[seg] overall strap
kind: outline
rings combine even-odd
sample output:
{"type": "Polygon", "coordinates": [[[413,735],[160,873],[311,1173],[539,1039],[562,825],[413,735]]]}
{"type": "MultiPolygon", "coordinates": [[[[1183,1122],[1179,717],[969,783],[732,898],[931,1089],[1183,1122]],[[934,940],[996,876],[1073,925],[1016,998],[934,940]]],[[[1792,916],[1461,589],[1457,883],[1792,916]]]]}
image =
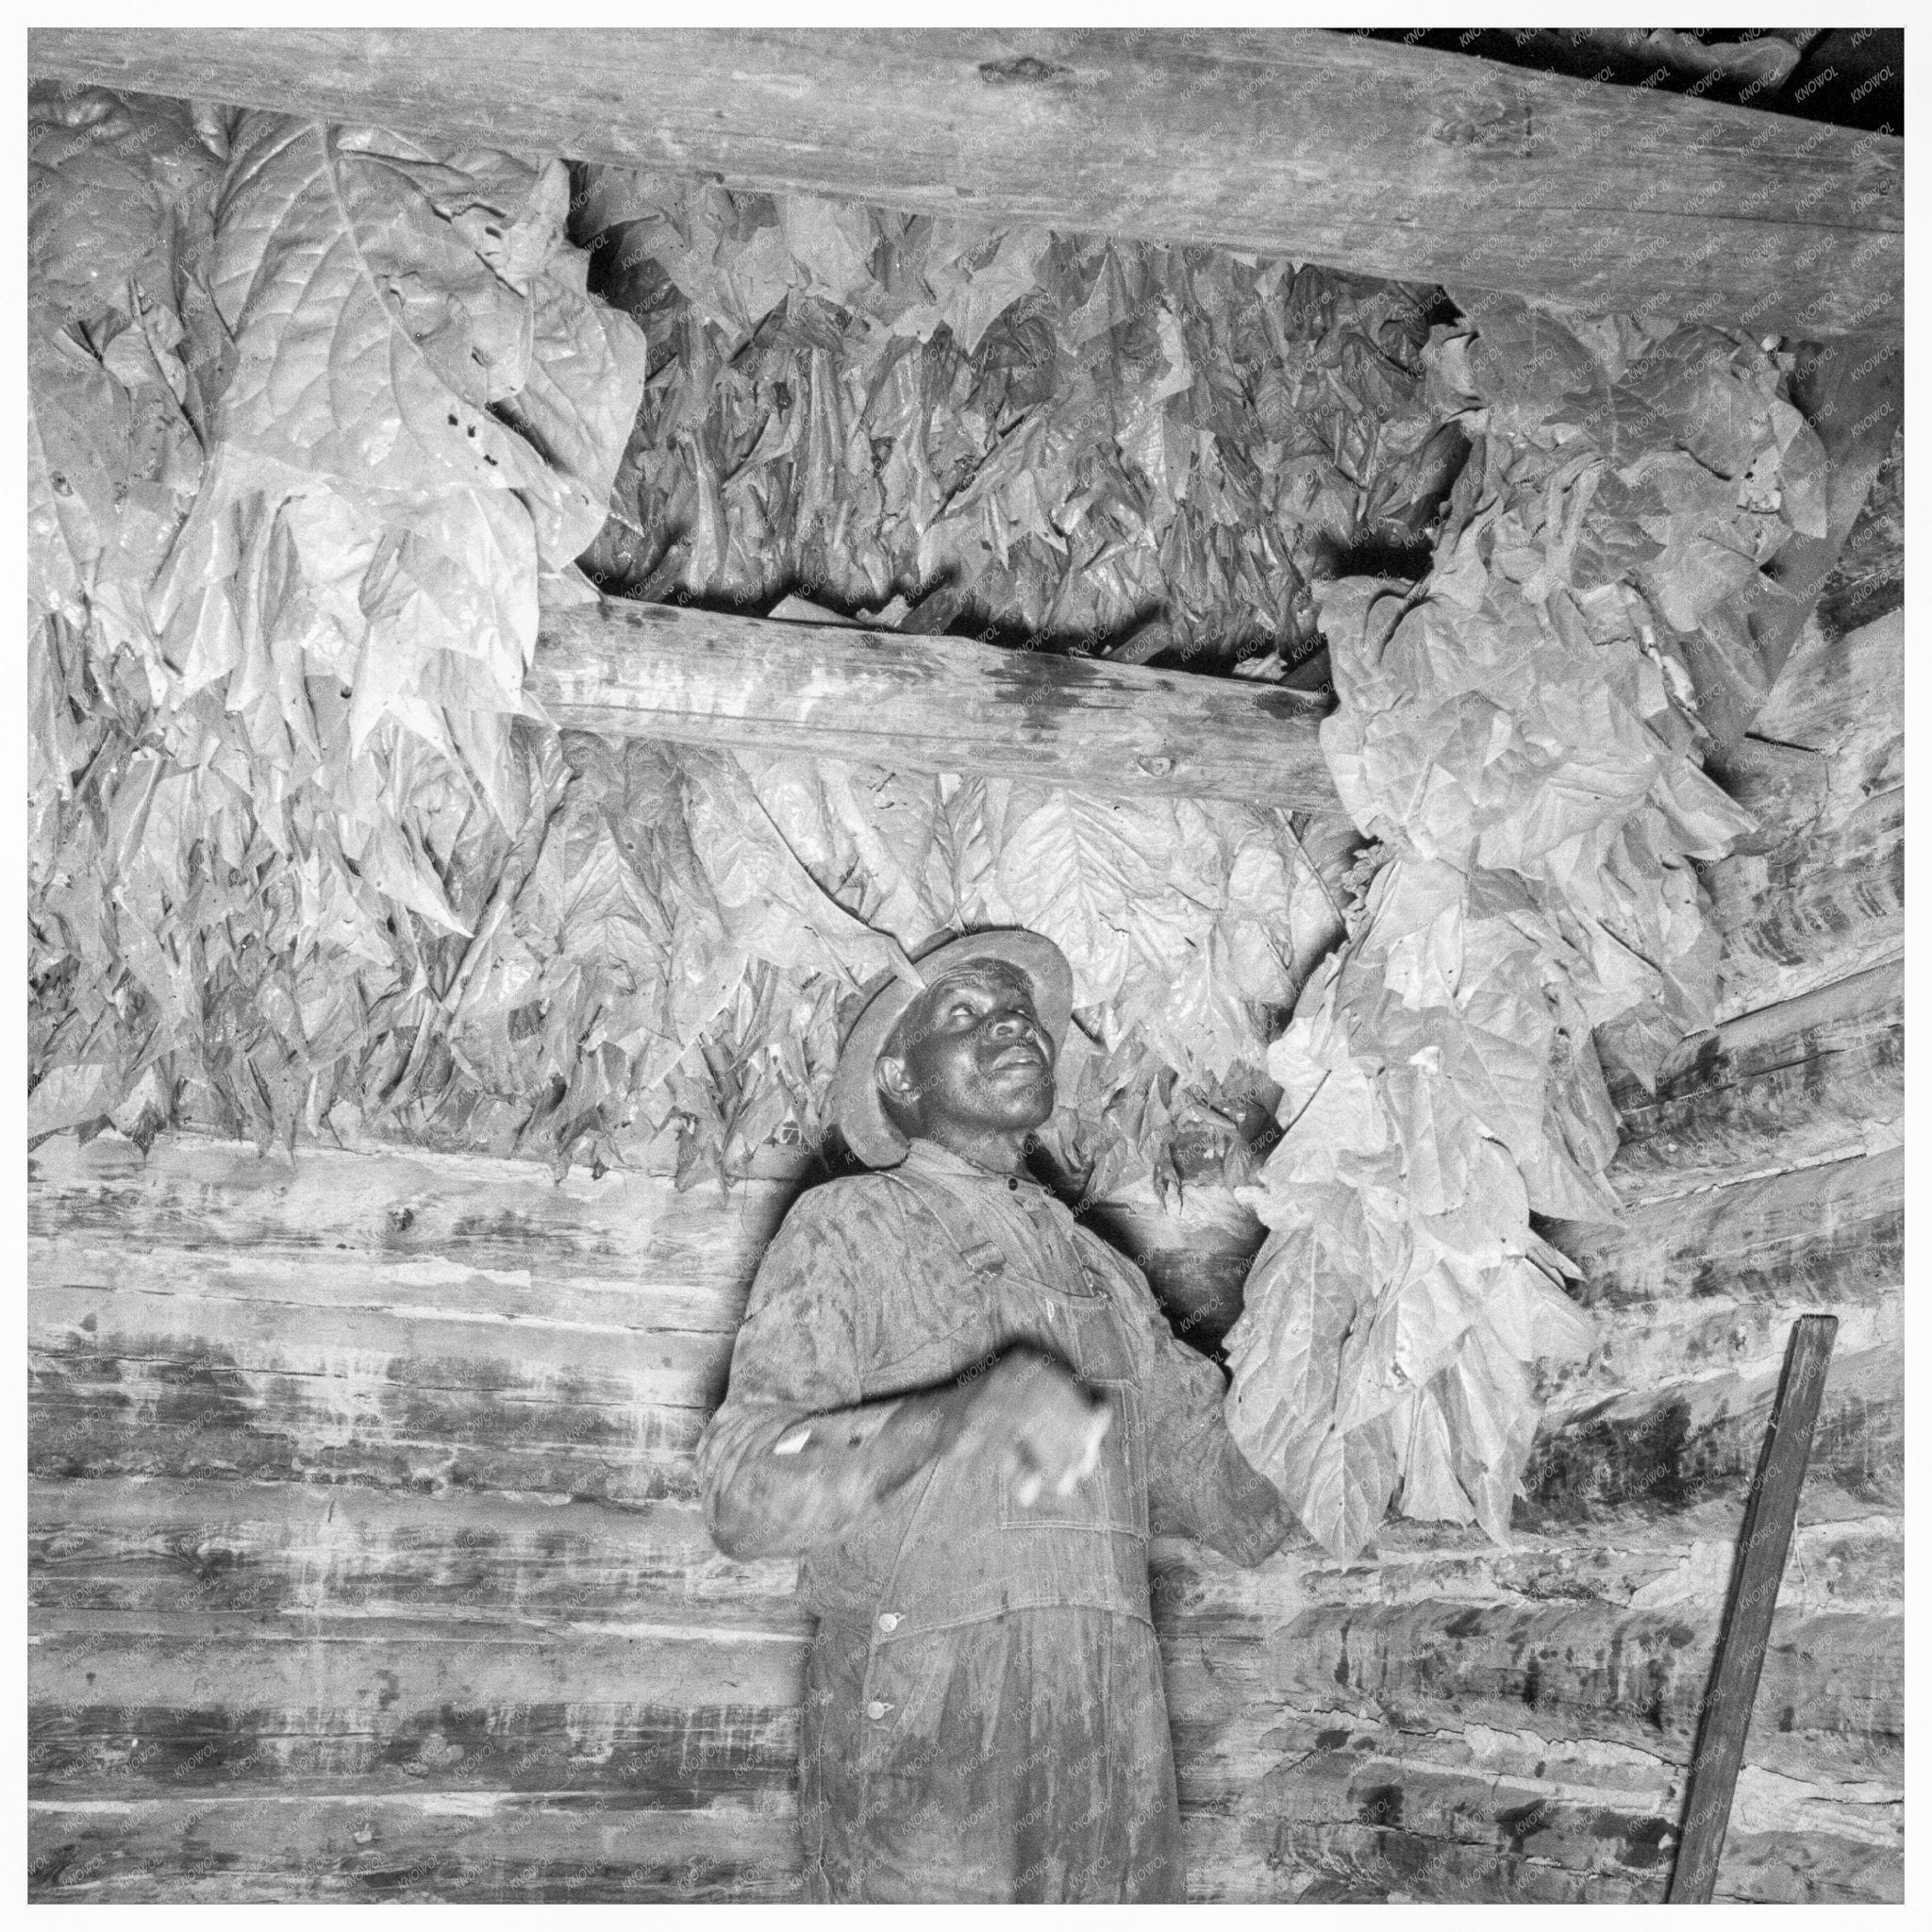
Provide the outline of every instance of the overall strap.
{"type": "Polygon", "coordinates": [[[906,1188],[939,1225],[963,1262],[976,1274],[989,1276],[1006,1272],[1008,1255],[1000,1242],[979,1237],[973,1228],[970,1209],[954,1190],[937,1176],[908,1174],[900,1170],[886,1170],[883,1176],[906,1188]]]}

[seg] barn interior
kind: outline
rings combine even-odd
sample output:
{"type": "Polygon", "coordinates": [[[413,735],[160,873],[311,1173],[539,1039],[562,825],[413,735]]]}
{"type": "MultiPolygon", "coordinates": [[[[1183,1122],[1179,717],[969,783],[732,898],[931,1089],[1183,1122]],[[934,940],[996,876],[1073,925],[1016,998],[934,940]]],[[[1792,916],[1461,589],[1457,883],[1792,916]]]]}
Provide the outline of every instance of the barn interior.
{"type": "Polygon", "coordinates": [[[796,1715],[806,1622],[790,1563],[727,1561],[705,1534],[692,1463],[762,1247],[801,1189],[849,1169],[823,1112],[841,1032],[866,986],[939,931],[1028,924],[1068,952],[1078,1013],[1038,1172],[1146,1270],[1179,1334],[1225,1364],[1243,1448],[1296,1502],[1306,1531],[1252,1572],[1173,1534],[1151,1545],[1193,1898],[1224,1901],[1662,1899],[1684,1840],[1690,1772],[1792,1323],[1824,1311],[1838,1325],[1735,1788],[1710,1853],[1724,1900],[1895,1902],[1903,1892],[1903,42],[1893,31],[612,33],[467,32],[52,30],[29,36],[29,1891],[43,1900],[777,1901],[797,1897],[796,1715]]]}

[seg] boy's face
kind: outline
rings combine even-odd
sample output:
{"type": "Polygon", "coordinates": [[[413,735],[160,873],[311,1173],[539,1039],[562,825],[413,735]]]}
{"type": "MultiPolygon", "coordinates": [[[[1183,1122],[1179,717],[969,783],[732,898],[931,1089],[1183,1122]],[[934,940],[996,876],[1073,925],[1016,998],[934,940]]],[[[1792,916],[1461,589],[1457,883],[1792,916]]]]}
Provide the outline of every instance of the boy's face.
{"type": "Polygon", "coordinates": [[[1052,1040],[1035,1011],[1030,983],[1021,971],[998,960],[978,960],[961,967],[925,991],[901,1022],[877,1063],[877,1084],[905,1127],[918,1136],[952,1144],[958,1138],[1024,1136],[1050,1118],[1055,1103],[1052,1040]]]}

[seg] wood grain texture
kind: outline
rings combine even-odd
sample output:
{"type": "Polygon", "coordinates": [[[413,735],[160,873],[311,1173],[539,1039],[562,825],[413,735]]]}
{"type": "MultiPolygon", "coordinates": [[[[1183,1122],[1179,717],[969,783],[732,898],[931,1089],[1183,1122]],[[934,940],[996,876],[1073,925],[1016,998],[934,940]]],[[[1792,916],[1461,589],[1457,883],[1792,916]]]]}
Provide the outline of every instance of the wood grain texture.
{"type": "MultiPolygon", "coordinates": [[[[1267,1741],[1278,1757],[1224,1813],[1216,1847],[1239,1869],[1258,1867],[1307,1903],[1341,1896],[1539,1903],[1657,1898],[1683,1794],[1681,1770],[1668,1759],[1630,1745],[1541,1734],[1529,1711],[1506,1728],[1469,1724],[1437,1730],[1400,1727],[1332,1710],[1281,1710],[1267,1741]]],[[[1721,1895],[1745,1900],[1897,1899],[1902,1880],[1899,1790],[1872,1784],[1822,1785],[1747,1766],[1740,1782],[1739,1827],[1727,1847],[1721,1895]]]]}
{"type": "Polygon", "coordinates": [[[1753,725],[1770,759],[1782,760],[1793,780],[1806,758],[1822,759],[1823,791],[1809,772],[1792,785],[1764,784],[1766,758],[1745,749],[1742,794],[1757,791],[1753,808],[1770,807],[1761,833],[1707,873],[1714,917],[1723,937],[1718,1017],[1724,1021],[1825,986],[1903,955],[1904,875],[1903,613],[1893,610],[1850,633],[1812,623],[1753,725]]]}
{"type": "Polygon", "coordinates": [[[1632,1207],[1621,1227],[1556,1223],[1557,1240],[1583,1271],[1582,1297],[1588,1305],[1720,1298],[1856,1306],[1894,1291],[1902,1278],[1905,1170],[1902,1148],[1807,1166],[1632,1207]]]}
{"type": "MultiPolygon", "coordinates": [[[[306,1143],[294,1163],[259,1156],[250,1144],[178,1133],[158,1141],[145,1158],[132,1142],[106,1135],[82,1147],[73,1136],[56,1137],[29,1156],[28,1235],[71,1240],[106,1236],[111,1252],[135,1255],[163,1245],[194,1250],[198,1269],[217,1262],[242,1271],[353,1257],[376,1265],[381,1280],[397,1285],[384,1301],[433,1307],[412,1290],[434,1290],[454,1278],[473,1296],[494,1285],[521,1291],[595,1281],[650,1294],[710,1292],[719,1328],[736,1328],[743,1283],[795,1191],[776,1182],[746,1181],[723,1201],[710,1190],[679,1194],[666,1176],[614,1172],[595,1180],[577,1168],[559,1182],[539,1164],[425,1151],[358,1153],[306,1143]]],[[[489,1304],[508,1318],[520,1305],[506,1299],[489,1304]]]]}
{"type": "Polygon", "coordinates": [[[965,773],[1074,785],[1102,793],[1224,797],[1336,816],[1342,812],[1316,733],[1327,701],[1248,682],[994,646],[955,637],[933,640],[825,625],[784,623],[666,606],[607,601],[547,615],[525,689],[560,726],[741,750],[793,752],[930,773],[965,773]]]}
{"type": "Polygon", "coordinates": [[[1745,856],[1718,862],[1707,876],[1723,944],[1716,1016],[1720,1022],[1775,1004],[1904,956],[1905,871],[1905,792],[1902,786],[1872,794],[1833,824],[1824,824],[1765,857],[1745,856]]]}
{"type": "Polygon", "coordinates": [[[1378,1864],[1383,1884],[1397,1889],[1423,1860],[1441,1859],[1437,1846],[1454,1847],[1466,1870],[1487,1853],[1490,1873],[1458,1895],[1531,1902],[1654,1896],[1674,1836],[1673,1821],[1664,1807],[1633,1801],[1627,1790],[1550,1786],[1534,1778],[1499,1776],[1478,1762],[1461,1770],[1429,1765],[1377,1748],[1378,1731],[1341,1724],[1312,1733],[1307,1754],[1271,1773],[1254,1793],[1253,1807],[1275,1820],[1278,1844],[1304,1862],[1358,1878],[1367,1861],[1378,1864]],[[1606,1890],[1605,1879],[1627,1885],[1627,1893],[1606,1890]]]}
{"type": "Polygon", "coordinates": [[[699,1607],[728,1624],[735,1615],[754,1628],[804,1626],[793,1594],[798,1566],[792,1560],[731,1561],[716,1552],[694,1502],[652,1502],[618,1513],[599,1504],[451,1490],[426,1507],[421,1497],[350,1484],[108,1479],[32,1483],[29,1603],[33,1607],[165,1612],[247,1612],[273,1617],[425,1619],[436,1624],[515,1622],[522,1628],[564,1630],[691,1616],[699,1607]]]}
{"type": "Polygon", "coordinates": [[[33,1631],[29,1757],[39,1790],[92,1789],[103,1778],[125,1795],[183,1789],[327,1790],[559,1789],[654,1791],[668,1807],[759,1788],[791,1789],[807,1622],[789,1605],[762,1630],[695,1618],[675,1623],[660,1605],[657,1622],[574,1629],[403,1619],[63,1610],[57,1627],[33,1631]]]}
{"type": "Polygon", "coordinates": [[[1711,1899],[1748,1735],[1754,1726],[1762,1670],[1838,1324],[1829,1315],[1807,1315],[1793,1324],[1759,1464],[1755,1474],[1739,1541],[1738,1561],[1703,1699],[1680,1838],[1668,1894],[1671,1902],[1705,1903],[1711,1899]]]}
{"type": "MultiPolygon", "coordinates": [[[[803,1622],[790,1564],[732,1565],[708,1546],[693,1492],[690,1453],[704,1409],[666,1401],[724,1359],[750,1269],[791,1189],[683,1195],[646,1176],[572,1177],[470,1157],[303,1150],[292,1169],[242,1148],[175,1135],[150,1150],[61,1137],[35,1151],[30,1187],[35,1478],[29,1499],[35,1895],[70,1899],[791,1897],[797,1878],[790,1781],[803,1622]]],[[[1772,1274],[1711,1295],[1603,1301],[1618,1347],[1557,1400],[1508,1551],[1469,1532],[1391,1524],[1373,1558],[1340,1565],[1300,1539],[1252,1573],[1182,1539],[1158,1539],[1151,1561],[1194,1897],[1289,1901],[1338,1887],[1452,1899],[1646,1897],[1649,1821],[1672,1818],[1677,1764],[1625,1706],[1648,1631],[1711,1627],[1768,1393],[1770,1329],[1806,1291],[1801,1262],[1790,1291],[1772,1274]],[[1409,1652],[1453,1652],[1446,1623],[1480,1611],[1466,1667],[1488,1687],[1487,1719],[1423,1701],[1420,1732],[1398,1695],[1339,1707],[1332,1662],[1317,1689],[1280,1679],[1275,1659],[1301,1619],[1340,1629],[1374,1602],[1414,1612],[1409,1652]],[[1523,1659],[1562,1628],[1566,1649],[1624,1639],[1630,1667],[1554,1687],[1541,1717],[1521,1700],[1523,1659]],[[1549,1831],[1514,1850],[1507,1805],[1478,1802],[1489,1788],[1551,1806],[1549,1831]],[[1671,1355],[1693,1342],[1724,1374],[1686,1382],[1671,1355]],[[1343,1776],[1338,1751],[1386,1770],[1343,1776]]],[[[1903,1573],[1897,1490],[1903,1414],[1892,1289],[1871,1302],[1825,1416],[1780,1607],[1780,1630],[1839,1631],[1840,1678],[1795,1652],[1782,1664],[1794,1723],[1748,1766],[1721,1896],[1886,1897],[1897,1886],[1894,1749],[1885,1732],[1802,1728],[1866,1690],[1883,1704],[1903,1573]]]]}
{"type": "MultiPolygon", "coordinates": [[[[1361,1605],[1311,1608],[1269,1641],[1274,1688],[1294,1705],[1382,1719],[1408,1729],[1520,1723],[1569,1736],[1584,1724],[1591,1737],[1636,1745],[1681,1765],[1690,1759],[1717,1634],[1718,1617],[1708,1611],[1620,1612],[1593,1605],[1528,1607],[1427,1602],[1397,1606],[1361,1605]]],[[[1781,1773],[1837,1767],[1847,1776],[1862,1771],[1896,1780],[1903,1763],[1902,1621],[1854,1616],[1779,1622],[1765,1662],[1757,1721],[1746,1747],[1752,1761],[1781,1773]]]]}
{"type": "MultiPolygon", "coordinates": [[[[1638,1509],[1665,1518],[1714,1495],[1730,1497],[1740,1511],[1768,1422],[1779,1366],[1774,1356],[1726,1373],[1625,1391],[1546,1414],[1532,1451],[1517,1518],[1527,1526],[1587,1525],[1607,1509],[1638,1509]]],[[[1903,1347],[1897,1341],[1840,1358],[1814,1440],[1807,1487],[1839,1491],[1861,1510],[1891,1512],[1903,1507],[1905,1416],[1903,1347]]]]}
{"type": "Polygon", "coordinates": [[[229,31],[40,29],[29,37],[30,74],[274,108],[308,117],[718,178],[734,187],[843,195],[926,212],[1283,254],[1369,274],[1509,289],[1584,307],[1724,321],[1807,338],[1902,325],[1902,142],[1677,96],[1581,83],[1459,57],[1316,31],[598,31],[593,52],[558,31],[283,29],[272,35],[229,31]]]}
{"type": "MultiPolygon", "coordinates": [[[[1606,1508],[1593,1517],[1586,1539],[1560,1522],[1540,1529],[1516,1524],[1507,1550],[1466,1529],[1395,1522],[1378,1533],[1374,1554],[1343,1562],[1311,1551],[1296,1564],[1299,1605],[1447,1600],[1530,1607],[1594,1603],[1624,1609],[1719,1603],[1730,1572],[1740,1512],[1736,1497],[1707,1493],[1666,1514],[1632,1507],[1606,1508]]],[[[1779,1606],[1796,1616],[1860,1610],[1890,1614],[1902,1599],[1903,1524],[1895,1514],[1875,1513],[1829,1487],[1807,1492],[1779,1606]]]]}
{"type": "Polygon", "coordinates": [[[1904,969],[1902,961],[1867,970],[1789,1001],[1727,1021],[1714,1032],[1685,1042],[1659,1069],[1654,1094],[1632,1082],[1611,1087],[1624,1135],[1609,1175],[1624,1201],[1684,1193],[1725,1173],[1793,1163],[1868,1143],[1879,1128],[1902,1129],[1904,1100],[1904,969]]]}
{"type": "Polygon", "coordinates": [[[799,1859],[795,1818],[790,1805],[741,1801],[674,1810],[614,1794],[475,1792],[456,1801],[434,1791],[362,1796],[297,1793],[268,1800],[252,1794],[38,1800],[28,1806],[29,1896],[84,1902],[281,1902],[291,1898],[350,1901],[505,1900],[528,1903],[774,1901],[796,1898],[799,1859]]]}

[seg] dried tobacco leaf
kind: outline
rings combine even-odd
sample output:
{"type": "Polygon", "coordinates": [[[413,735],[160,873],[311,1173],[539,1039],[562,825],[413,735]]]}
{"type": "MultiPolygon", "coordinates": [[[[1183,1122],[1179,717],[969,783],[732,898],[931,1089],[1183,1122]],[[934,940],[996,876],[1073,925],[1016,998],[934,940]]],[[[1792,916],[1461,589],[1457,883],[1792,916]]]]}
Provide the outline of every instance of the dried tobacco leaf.
{"type": "Polygon", "coordinates": [[[1462,397],[1473,454],[1419,591],[1364,578],[1324,586],[1323,614],[1341,706],[1322,732],[1338,788],[1358,824],[1390,847],[1342,952],[1309,979],[1291,1025],[1269,1052],[1285,1133],[1246,1196],[1278,1233],[1251,1274],[1243,1315],[1230,1335],[1229,1424],[1331,1550],[1358,1549],[1391,1493],[1405,1513],[1476,1523],[1501,1542],[1539,1414],[1533,1363],[1589,1351],[1591,1324],[1554,1282],[1565,1265],[1529,1228],[1529,1216],[1614,1219],[1617,1203],[1600,1176],[1615,1147],[1614,1119],[1591,1040],[1641,1074],[1712,1015],[1717,943],[1690,859],[1715,857],[1751,822],[1697,771],[1693,690],[1657,645],[1653,612],[1679,630],[1714,616],[1812,511],[1805,449],[1779,410],[1775,369],[1754,344],[1709,330],[1659,331],[1541,314],[1497,296],[1476,311],[1477,332],[1439,332],[1426,361],[1431,392],[1462,397]],[[1355,1188],[1367,1226],[1353,1254],[1357,1308],[1340,1348],[1333,1394],[1284,1431],[1287,1390],[1306,1398],[1305,1350],[1289,1343],[1343,1291],[1342,1266],[1299,1233],[1340,1184],[1355,1188]],[[1776,459],[1790,449],[1797,480],[1783,513],[1776,459]]]}

